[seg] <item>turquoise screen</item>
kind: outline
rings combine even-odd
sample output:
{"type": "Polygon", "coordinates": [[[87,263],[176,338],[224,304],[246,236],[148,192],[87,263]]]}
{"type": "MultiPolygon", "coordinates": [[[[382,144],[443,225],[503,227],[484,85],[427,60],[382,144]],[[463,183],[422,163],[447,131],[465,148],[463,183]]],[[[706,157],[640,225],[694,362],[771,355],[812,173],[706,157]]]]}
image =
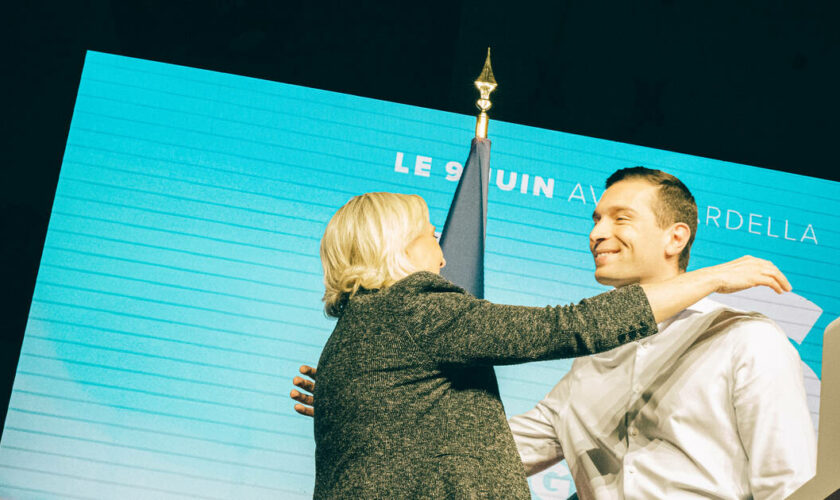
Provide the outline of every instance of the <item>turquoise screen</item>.
{"type": "MultiPolygon", "coordinates": [[[[262,80],[89,51],[82,74],[0,448],[0,497],[9,498],[190,498],[212,499],[311,498],[314,481],[313,421],[294,412],[288,395],[299,364],[314,364],[335,323],[323,314],[319,240],[329,217],[352,196],[373,190],[420,194],[429,204],[432,224],[442,228],[474,131],[474,117],[262,80]]],[[[592,212],[611,171],[640,164],[675,174],[689,186],[699,203],[699,226],[689,270],[750,254],[772,260],[790,278],[795,291],[780,297],[764,289],[717,299],[764,313],[777,320],[801,355],[815,428],[818,414],[823,329],[840,314],[840,184],[755,167],[491,120],[492,147],[486,249],[486,298],[496,302],[531,305],[569,303],[607,290],[596,282],[588,242],[592,212]]],[[[569,360],[496,368],[507,414],[529,411],[569,369],[569,360]]],[[[575,489],[567,468],[560,464],[530,479],[534,498],[564,498],[575,489]]]]}

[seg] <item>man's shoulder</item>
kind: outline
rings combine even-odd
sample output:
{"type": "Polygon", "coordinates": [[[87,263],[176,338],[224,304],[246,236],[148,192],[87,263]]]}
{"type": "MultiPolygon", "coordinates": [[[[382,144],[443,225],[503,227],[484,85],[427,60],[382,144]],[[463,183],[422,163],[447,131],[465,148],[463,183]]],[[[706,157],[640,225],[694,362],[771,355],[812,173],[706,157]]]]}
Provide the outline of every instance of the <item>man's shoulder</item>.
{"type": "Polygon", "coordinates": [[[799,353],[780,326],[773,320],[762,314],[721,305],[720,314],[717,320],[720,331],[721,339],[726,345],[733,361],[738,366],[749,366],[761,371],[768,370],[789,371],[798,366],[800,361],[799,353]]]}
{"type": "Polygon", "coordinates": [[[685,311],[691,314],[704,315],[709,316],[714,318],[713,325],[725,322],[730,328],[745,329],[755,329],[760,331],[769,330],[773,330],[783,335],[785,334],[774,320],[759,312],[742,309],[716,301],[710,298],[705,298],[691,306],[685,311]]]}
{"type": "Polygon", "coordinates": [[[758,312],[744,310],[724,304],[706,297],[686,310],[691,314],[708,316],[712,319],[707,329],[716,332],[734,347],[756,351],[768,349],[793,349],[787,336],[780,326],[772,319],[758,312]]]}

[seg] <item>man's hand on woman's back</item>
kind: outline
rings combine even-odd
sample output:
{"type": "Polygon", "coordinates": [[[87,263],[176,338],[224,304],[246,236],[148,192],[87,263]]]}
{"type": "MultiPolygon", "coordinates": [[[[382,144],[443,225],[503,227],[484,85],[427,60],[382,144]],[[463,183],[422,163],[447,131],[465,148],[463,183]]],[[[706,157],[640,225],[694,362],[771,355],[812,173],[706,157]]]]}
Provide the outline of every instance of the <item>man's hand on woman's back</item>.
{"type": "Polygon", "coordinates": [[[305,416],[314,417],[314,395],[315,381],[317,369],[307,365],[300,366],[300,373],[314,380],[310,380],[298,376],[294,377],[293,384],[297,387],[308,392],[304,393],[294,389],[290,393],[290,397],[299,403],[294,405],[295,411],[305,416]]]}

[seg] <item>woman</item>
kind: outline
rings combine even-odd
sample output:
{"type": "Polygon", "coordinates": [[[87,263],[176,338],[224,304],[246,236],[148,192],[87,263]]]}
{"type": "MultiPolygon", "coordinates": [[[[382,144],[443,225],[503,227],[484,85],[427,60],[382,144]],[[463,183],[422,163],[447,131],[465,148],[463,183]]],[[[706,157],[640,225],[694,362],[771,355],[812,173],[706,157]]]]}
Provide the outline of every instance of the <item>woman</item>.
{"type": "Polygon", "coordinates": [[[326,313],[339,319],[322,352],[317,371],[315,430],[316,446],[316,498],[530,498],[527,482],[506,421],[492,366],[592,354],[656,333],[656,324],[713,291],[729,291],[761,283],[779,290],[790,287],[773,265],[755,258],[686,274],[657,285],[630,285],[580,302],[573,306],[541,308],[499,305],[475,298],[438,275],[445,262],[430,222],[425,202],[418,196],[371,192],[352,199],[330,220],[321,243],[326,313]],[[720,279],[733,271],[738,278],[720,279]]]}

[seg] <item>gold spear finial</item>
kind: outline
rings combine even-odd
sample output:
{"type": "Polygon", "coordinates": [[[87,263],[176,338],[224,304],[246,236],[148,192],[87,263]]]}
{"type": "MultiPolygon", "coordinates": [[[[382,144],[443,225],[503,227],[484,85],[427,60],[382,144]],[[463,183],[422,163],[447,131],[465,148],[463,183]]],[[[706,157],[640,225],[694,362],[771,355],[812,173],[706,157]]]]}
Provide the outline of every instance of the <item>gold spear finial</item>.
{"type": "Polygon", "coordinates": [[[477,118],[475,136],[478,138],[486,138],[488,130],[488,116],[486,112],[493,106],[490,100],[490,93],[496,89],[497,83],[494,77],[491,65],[490,52],[490,47],[488,47],[486,60],[480,74],[474,83],[480,94],[480,98],[475,102],[480,112],[477,118]]]}

